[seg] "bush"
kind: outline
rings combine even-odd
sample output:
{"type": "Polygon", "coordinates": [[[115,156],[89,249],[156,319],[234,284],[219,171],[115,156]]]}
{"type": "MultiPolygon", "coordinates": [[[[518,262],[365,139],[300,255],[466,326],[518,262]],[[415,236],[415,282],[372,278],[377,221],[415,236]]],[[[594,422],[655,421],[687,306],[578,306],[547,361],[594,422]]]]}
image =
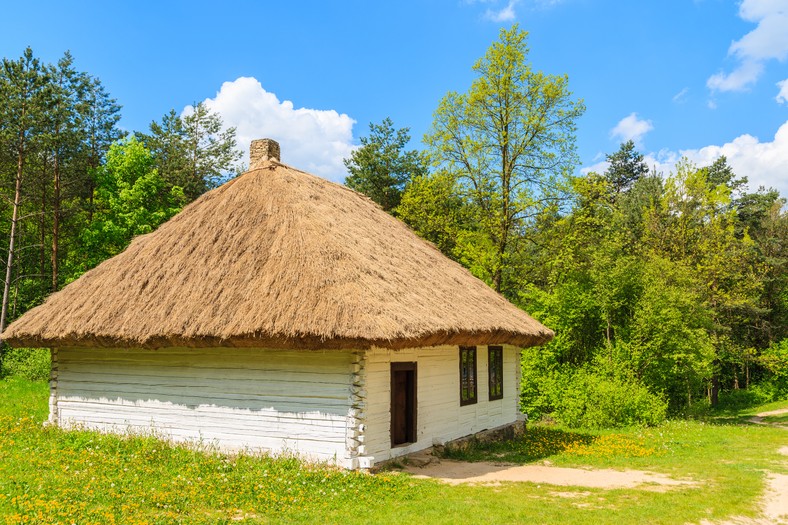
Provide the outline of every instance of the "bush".
{"type": "Polygon", "coordinates": [[[48,379],[50,374],[51,358],[49,349],[45,348],[10,348],[6,347],[2,357],[2,366],[0,369],[0,377],[16,376],[25,378],[31,380],[44,380],[48,379]]]}
{"type": "Polygon", "coordinates": [[[563,393],[555,402],[553,418],[571,428],[605,428],[638,425],[654,426],[665,421],[668,407],[667,401],[660,396],[649,391],[646,387],[633,381],[607,377],[590,369],[580,369],[569,377],[563,393]]]}
{"type": "Polygon", "coordinates": [[[544,356],[526,350],[523,354],[522,373],[521,409],[533,419],[547,416],[571,428],[610,428],[637,425],[654,426],[666,420],[668,404],[663,395],[654,393],[637,381],[602,369],[588,366],[580,368],[565,366],[548,365],[544,356]]]}

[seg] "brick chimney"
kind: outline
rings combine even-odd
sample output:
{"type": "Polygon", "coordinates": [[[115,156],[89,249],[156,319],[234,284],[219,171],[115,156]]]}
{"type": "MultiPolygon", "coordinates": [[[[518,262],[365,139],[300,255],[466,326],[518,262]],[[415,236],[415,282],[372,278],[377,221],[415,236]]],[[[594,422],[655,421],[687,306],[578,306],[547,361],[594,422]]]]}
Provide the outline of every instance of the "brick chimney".
{"type": "Polygon", "coordinates": [[[263,163],[270,161],[280,162],[280,147],[277,141],[268,138],[264,139],[252,140],[250,147],[250,163],[249,170],[253,170],[262,167],[263,163]]]}

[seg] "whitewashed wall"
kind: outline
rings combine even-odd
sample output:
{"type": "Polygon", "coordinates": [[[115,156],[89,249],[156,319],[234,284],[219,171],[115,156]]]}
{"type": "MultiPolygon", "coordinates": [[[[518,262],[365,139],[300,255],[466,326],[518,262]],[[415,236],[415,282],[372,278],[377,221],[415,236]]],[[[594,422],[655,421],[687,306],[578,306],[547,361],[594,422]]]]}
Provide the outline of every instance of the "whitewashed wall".
{"type": "Polygon", "coordinates": [[[348,415],[350,409],[353,353],[349,351],[290,351],[247,349],[178,349],[156,350],[130,349],[57,349],[56,393],[51,408],[59,424],[66,426],[75,424],[104,431],[152,432],[175,441],[200,441],[227,449],[280,452],[289,451],[314,459],[332,461],[349,466],[346,442],[348,415]]]}
{"type": "Polygon", "coordinates": [[[503,361],[504,383],[504,398],[489,402],[488,367],[488,350],[486,346],[477,346],[477,369],[478,387],[476,404],[460,406],[459,391],[459,350],[456,345],[422,349],[391,350],[375,348],[366,352],[366,365],[365,450],[375,463],[429,447],[436,443],[441,443],[514,422],[518,418],[519,378],[520,374],[519,349],[504,345],[503,361]],[[390,432],[390,366],[391,362],[417,362],[417,443],[391,449],[390,432]]]}

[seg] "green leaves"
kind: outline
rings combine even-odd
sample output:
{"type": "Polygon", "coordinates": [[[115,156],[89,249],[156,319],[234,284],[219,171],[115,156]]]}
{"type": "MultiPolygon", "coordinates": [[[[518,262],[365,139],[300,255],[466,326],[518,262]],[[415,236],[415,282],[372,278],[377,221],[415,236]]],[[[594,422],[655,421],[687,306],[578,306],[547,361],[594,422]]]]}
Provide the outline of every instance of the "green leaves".
{"type": "MultiPolygon", "coordinates": [[[[700,169],[685,160],[678,164],[676,172],[664,178],[644,173],[641,155],[628,143],[608,158],[612,163],[605,175],[590,174],[573,180],[575,204],[569,213],[553,221],[537,236],[543,251],[533,262],[541,264],[538,285],[525,288],[520,299],[527,309],[556,331],[556,337],[543,351],[548,360],[537,365],[543,370],[571,366],[589,367],[594,374],[604,373],[638,383],[656,394],[664,394],[674,414],[708,396],[712,400],[715,387],[736,388],[757,373],[757,342],[772,326],[764,323],[771,314],[761,306],[769,281],[769,265],[759,258],[756,242],[741,228],[740,206],[733,204],[732,193],[747,191],[731,171],[723,172],[721,163],[700,169]],[[708,174],[717,170],[713,181],[708,174]]],[[[526,387],[524,404],[534,410],[548,402],[538,387],[526,387]]],[[[753,232],[765,237],[765,227],[753,232]]],[[[777,245],[761,244],[763,248],[775,249],[777,245]]]]}
{"type": "Polygon", "coordinates": [[[405,151],[405,147],[410,140],[407,128],[395,130],[392,120],[388,117],[379,125],[370,123],[370,136],[361,138],[362,146],[352,152],[350,158],[343,160],[350,174],[344,182],[347,186],[368,196],[385,210],[390,212],[399,205],[404,187],[413,179],[424,176],[427,171],[427,163],[425,157],[415,150],[405,151]]]}
{"type": "Polygon", "coordinates": [[[242,155],[237,148],[235,127],[224,129],[223,121],[219,115],[211,111],[204,103],[200,102],[193,105],[191,110],[179,117],[173,109],[163,117],[161,123],[153,121],[150,125],[150,134],[140,134],[141,140],[151,152],[160,175],[172,186],[180,186],[189,200],[193,200],[203,193],[219,184],[238,168],[237,163],[242,155]]]}
{"type": "Polygon", "coordinates": [[[158,173],[153,156],[134,135],[126,140],[113,144],[108,152],[106,164],[96,171],[95,211],[93,219],[81,235],[83,258],[78,268],[78,274],[125,249],[134,236],[149,233],[180,210],[187,200],[181,187],[169,185],[158,173]]]}
{"type": "Polygon", "coordinates": [[[478,273],[489,275],[494,288],[510,296],[516,295],[516,278],[507,270],[516,258],[537,216],[566,198],[567,178],[578,162],[574,144],[576,121],[585,109],[582,101],[572,99],[567,78],[534,72],[527,60],[526,34],[515,25],[509,30],[501,30],[500,38],[472,68],[477,75],[466,95],[450,92],[444,97],[435,113],[432,128],[425,138],[435,165],[456,178],[462,196],[472,208],[480,244],[474,248],[468,247],[464,252],[479,255],[468,264],[479,269],[478,273]]]}

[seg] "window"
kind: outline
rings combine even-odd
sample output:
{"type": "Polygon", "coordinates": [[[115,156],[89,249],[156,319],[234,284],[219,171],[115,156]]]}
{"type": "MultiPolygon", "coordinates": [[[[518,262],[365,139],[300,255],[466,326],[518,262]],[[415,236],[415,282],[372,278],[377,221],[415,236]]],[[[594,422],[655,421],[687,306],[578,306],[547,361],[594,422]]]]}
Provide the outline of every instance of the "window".
{"type": "Polygon", "coordinates": [[[462,406],[477,403],[477,369],[476,346],[459,346],[460,356],[460,405],[462,406]]]}
{"type": "Polygon", "coordinates": [[[497,400],[503,398],[503,350],[502,346],[488,346],[488,357],[489,393],[489,400],[497,400]]]}

